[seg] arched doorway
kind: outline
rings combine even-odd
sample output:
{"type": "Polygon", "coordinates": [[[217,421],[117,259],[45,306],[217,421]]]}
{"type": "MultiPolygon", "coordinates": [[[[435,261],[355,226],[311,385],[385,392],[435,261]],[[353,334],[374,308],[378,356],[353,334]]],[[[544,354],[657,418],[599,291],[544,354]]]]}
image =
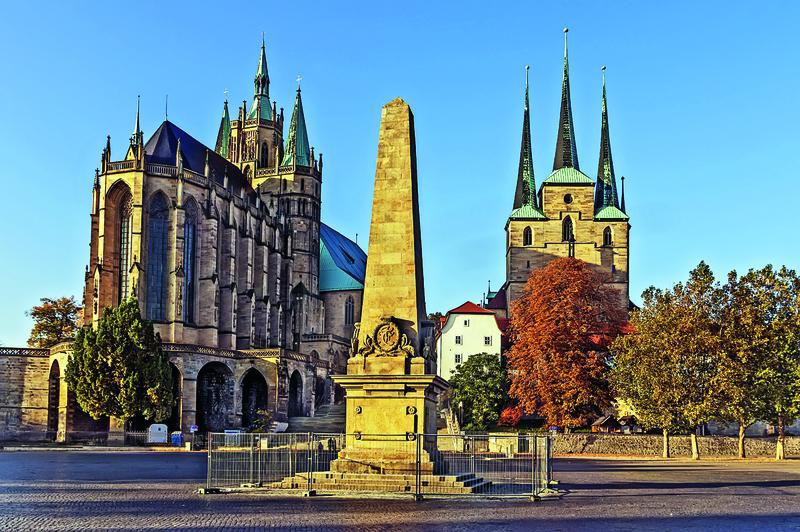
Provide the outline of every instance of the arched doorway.
{"type": "Polygon", "coordinates": [[[295,370],[290,377],[289,388],[289,393],[288,416],[292,417],[303,416],[303,381],[299,371],[295,370]]]}
{"type": "Polygon", "coordinates": [[[268,387],[266,381],[259,371],[254,368],[250,368],[246,373],[242,381],[242,428],[255,428],[260,417],[259,410],[267,410],[268,402],[268,387]]]}
{"type": "Polygon", "coordinates": [[[182,395],[182,377],[180,372],[176,366],[170,362],[172,378],[173,407],[170,417],[163,423],[166,423],[169,431],[181,431],[182,395]]]}
{"type": "Polygon", "coordinates": [[[60,367],[58,361],[54,360],[50,370],[48,384],[48,412],[47,423],[48,439],[54,439],[59,429],[59,410],[61,377],[60,372],[60,367]]]}
{"type": "Polygon", "coordinates": [[[225,365],[219,362],[210,362],[203,367],[198,374],[196,403],[197,409],[197,424],[200,431],[220,432],[232,426],[234,396],[232,371],[225,365]]]}

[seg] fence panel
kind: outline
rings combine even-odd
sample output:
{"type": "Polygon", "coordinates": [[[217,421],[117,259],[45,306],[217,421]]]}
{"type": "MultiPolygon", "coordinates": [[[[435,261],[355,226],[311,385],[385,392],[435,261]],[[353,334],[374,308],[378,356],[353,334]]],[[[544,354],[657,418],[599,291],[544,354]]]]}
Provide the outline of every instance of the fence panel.
{"type": "Polygon", "coordinates": [[[285,489],[308,493],[321,492],[348,492],[407,493],[419,497],[427,495],[536,496],[547,492],[552,477],[550,440],[548,436],[509,435],[358,434],[265,433],[208,434],[208,471],[207,488],[259,487],[265,489],[285,489]]]}

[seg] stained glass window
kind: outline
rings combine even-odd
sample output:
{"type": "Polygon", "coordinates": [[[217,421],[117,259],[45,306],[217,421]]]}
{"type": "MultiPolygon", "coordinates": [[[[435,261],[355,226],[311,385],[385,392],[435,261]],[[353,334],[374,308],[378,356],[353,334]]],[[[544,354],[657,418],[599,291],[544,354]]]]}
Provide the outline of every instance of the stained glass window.
{"type": "Polygon", "coordinates": [[[183,318],[184,322],[192,324],[195,323],[195,315],[194,311],[196,279],[195,253],[197,230],[197,209],[195,201],[189,201],[186,205],[185,209],[184,230],[184,281],[183,318]]]}
{"type": "Polygon", "coordinates": [[[163,194],[158,194],[151,202],[149,207],[148,240],[147,289],[147,319],[165,322],[166,316],[166,293],[167,255],[169,210],[166,198],[163,194]]]}
{"type": "Polygon", "coordinates": [[[130,265],[130,221],[131,215],[130,198],[127,199],[121,203],[119,211],[120,215],[118,240],[119,244],[118,255],[119,253],[119,278],[118,285],[119,287],[118,300],[119,304],[123,302],[130,296],[129,291],[128,276],[130,265]]]}

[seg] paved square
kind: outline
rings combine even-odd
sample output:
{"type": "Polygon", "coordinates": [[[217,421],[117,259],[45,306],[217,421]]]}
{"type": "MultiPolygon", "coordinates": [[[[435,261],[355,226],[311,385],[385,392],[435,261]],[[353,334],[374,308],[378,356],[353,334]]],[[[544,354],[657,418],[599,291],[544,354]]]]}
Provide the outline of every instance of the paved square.
{"type": "Polygon", "coordinates": [[[408,499],[374,498],[367,499],[320,497],[308,499],[258,495],[230,494],[203,496],[194,493],[205,477],[206,455],[194,453],[45,452],[0,452],[0,530],[156,530],[169,528],[199,530],[275,528],[279,529],[380,530],[386,529],[511,530],[735,530],[774,529],[800,530],[800,462],[709,462],[624,460],[556,459],[556,475],[565,493],[561,499],[535,503],[520,500],[438,499],[416,503],[408,499]]]}

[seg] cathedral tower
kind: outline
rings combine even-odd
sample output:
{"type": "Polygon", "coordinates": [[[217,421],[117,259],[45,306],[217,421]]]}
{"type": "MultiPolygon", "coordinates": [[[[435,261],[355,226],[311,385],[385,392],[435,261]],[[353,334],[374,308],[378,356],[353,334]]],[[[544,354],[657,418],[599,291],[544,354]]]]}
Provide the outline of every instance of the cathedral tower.
{"type": "Polygon", "coordinates": [[[595,266],[597,270],[607,275],[610,284],[620,292],[620,305],[628,307],[629,225],[623,202],[619,202],[611,152],[605,84],[605,66],[603,70],[601,141],[597,180],[592,179],[580,171],[571,103],[567,39],[565,30],[561,105],[553,168],[537,192],[534,177],[530,129],[529,90],[526,71],[522,140],[517,181],[512,212],[506,224],[506,282],[499,292],[490,294],[486,306],[507,317],[512,302],[520,297],[531,271],[543,267],[551,260],[558,257],[575,257],[595,266]]]}

